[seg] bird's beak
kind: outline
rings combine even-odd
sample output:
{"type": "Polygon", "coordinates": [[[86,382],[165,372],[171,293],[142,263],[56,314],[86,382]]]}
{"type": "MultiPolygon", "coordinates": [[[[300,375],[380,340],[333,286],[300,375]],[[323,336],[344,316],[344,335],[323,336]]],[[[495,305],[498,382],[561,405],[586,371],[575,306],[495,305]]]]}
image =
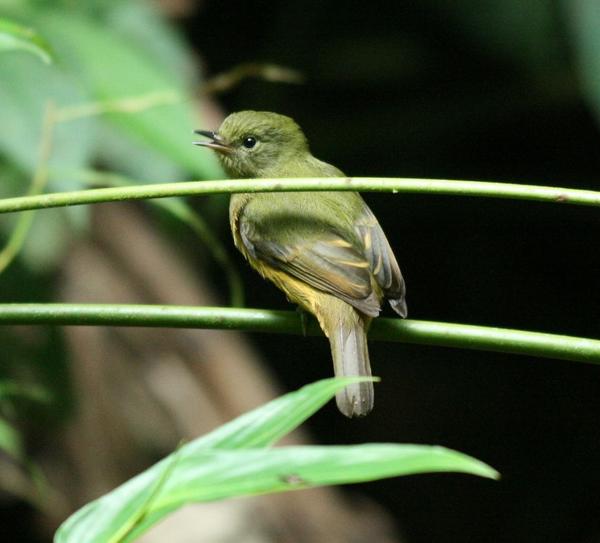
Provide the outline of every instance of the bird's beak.
{"type": "Polygon", "coordinates": [[[195,130],[194,133],[211,139],[208,141],[203,141],[193,142],[194,145],[202,146],[210,148],[218,152],[223,153],[228,153],[232,152],[232,148],[217,132],[204,130],[195,130]]]}

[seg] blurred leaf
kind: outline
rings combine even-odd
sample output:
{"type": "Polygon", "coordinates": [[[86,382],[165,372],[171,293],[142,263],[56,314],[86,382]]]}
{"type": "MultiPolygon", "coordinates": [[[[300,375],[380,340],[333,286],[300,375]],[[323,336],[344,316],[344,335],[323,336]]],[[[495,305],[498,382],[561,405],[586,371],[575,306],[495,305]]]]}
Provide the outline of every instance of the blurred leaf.
{"type": "Polygon", "coordinates": [[[598,120],[600,123],[600,3],[596,0],[568,0],[563,3],[564,9],[568,16],[575,51],[578,62],[580,79],[586,97],[596,114],[598,120]]]}
{"type": "MultiPolygon", "coordinates": [[[[38,151],[38,161],[27,194],[29,196],[38,195],[44,192],[49,179],[48,165],[52,150],[53,136],[56,124],[56,115],[57,111],[56,106],[53,101],[48,101],[46,105],[43,119],[41,139],[38,151]]],[[[35,213],[28,212],[19,214],[17,222],[11,234],[5,247],[0,250],[0,275],[13,262],[21,250],[27,238],[33,221],[36,215],[35,213]]]]}
{"type": "Polygon", "coordinates": [[[120,1],[114,3],[107,12],[107,23],[116,32],[127,39],[130,44],[138,49],[142,54],[150,57],[163,71],[176,80],[180,80],[193,88],[199,85],[198,67],[183,38],[167,21],[160,10],[151,3],[144,0],[131,0],[126,2],[120,1]]]}
{"type": "Polygon", "coordinates": [[[160,153],[128,134],[123,132],[118,126],[108,122],[100,122],[98,128],[98,134],[100,143],[97,149],[99,162],[108,165],[111,170],[119,172],[124,175],[135,180],[166,181],[184,179],[185,170],[164,155],[160,153]]]}
{"type": "MultiPolygon", "coordinates": [[[[43,65],[28,57],[5,57],[0,63],[0,112],[3,128],[0,132],[0,149],[30,177],[24,180],[27,184],[37,165],[38,157],[38,149],[42,135],[42,128],[45,106],[50,99],[59,107],[87,101],[85,92],[67,75],[55,65],[49,66],[43,65]]],[[[93,140],[93,122],[89,119],[82,119],[68,125],[59,125],[55,127],[50,165],[66,169],[75,169],[84,167],[91,159],[93,140]]],[[[58,191],[81,188],[76,180],[63,176],[51,178],[49,184],[52,190],[58,191]]]]}
{"type": "Polygon", "coordinates": [[[26,51],[36,56],[47,64],[52,63],[52,52],[47,42],[31,28],[23,26],[4,18],[0,18],[0,52],[15,50],[21,50],[26,51]]]}
{"type": "MultiPolygon", "coordinates": [[[[60,106],[85,101],[85,93],[55,64],[49,66],[42,64],[31,56],[3,56],[0,62],[0,116],[3,128],[0,132],[0,149],[22,174],[16,178],[22,184],[11,183],[16,195],[25,194],[38,162],[38,149],[41,141],[44,112],[47,103],[50,99],[60,106]]],[[[37,215],[21,254],[31,269],[41,271],[61,260],[72,233],[85,223],[88,210],[81,208],[37,215]]],[[[84,119],[70,125],[55,125],[51,156],[49,162],[50,166],[71,170],[83,168],[91,159],[93,147],[93,123],[84,119]]],[[[71,190],[81,188],[77,179],[67,176],[50,176],[48,187],[54,191],[71,190]]],[[[2,222],[2,227],[13,230],[15,218],[2,222]]]]}
{"type": "Polygon", "coordinates": [[[7,422],[4,419],[0,418],[0,450],[12,457],[16,459],[21,459],[23,454],[22,440],[20,434],[7,422]]]}
{"type": "Polygon", "coordinates": [[[43,28],[56,51],[57,58],[73,73],[77,74],[95,100],[114,100],[144,96],[150,93],[172,93],[179,96],[178,102],[152,108],[132,115],[125,113],[109,113],[103,117],[118,127],[123,132],[168,157],[182,168],[201,178],[213,178],[221,175],[215,158],[198,152],[191,144],[191,133],[196,124],[192,107],[186,98],[186,89],[184,83],[163,70],[161,64],[156,62],[152,56],[138,50],[111,28],[93,20],[56,9],[37,15],[38,27],[43,28]]]}
{"type": "MultiPolygon", "coordinates": [[[[191,104],[185,102],[185,65],[192,76],[192,61],[173,31],[146,2],[109,2],[80,5],[66,11],[61,3],[47,3],[46,8],[28,12],[26,4],[11,6],[14,18],[31,22],[49,39],[56,51],[57,62],[49,67],[23,55],[5,56],[0,60],[0,117],[4,121],[0,136],[0,151],[24,173],[14,194],[23,194],[36,165],[44,105],[50,98],[64,111],[97,104],[96,117],[78,118],[56,124],[50,166],[52,170],[75,171],[87,167],[96,159],[133,177],[162,181],[179,179],[186,175],[215,178],[223,176],[214,156],[196,151],[191,144],[191,130],[195,125],[191,104]],[[142,112],[121,111],[103,115],[102,105],[126,98],[144,105],[149,93],[169,95],[169,101],[142,112]],[[152,35],[131,31],[141,16],[151,27],[152,35]]],[[[39,272],[48,269],[61,259],[74,231],[80,230],[86,223],[88,209],[80,208],[37,215],[21,254],[28,266],[39,272]]],[[[80,189],[79,180],[67,175],[52,175],[48,183],[51,190],[59,191],[80,189]]],[[[3,221],[2,227],[13,229],[14,220],[3,221]]]]}
{"type": "Polygon", "coordinates": [[[168,461],[163,466],[161,471],[153,481],[148,481],[153,484],[147,488],[143,501],[137,503],[139,509],[129,516],[126,523],[119,526],[116,532],[111,535],[108,541],[114,543],[122,542],[129,539],[134,530],[136,530],[149,518],[148,514],[152,512],[152,505],[168,480],[179,460],[179,449],[168,456],[168,461]]]}
{"type": "Polygon", "coordinates": [[[186,445],[148,470],[72,515],[59,529],[55,538],[56,542],[92,541],[97,542],[115,541],[114,534],[124,534],[124,527],[133,527],[121,541],[131,541],[170,512],[188,503],[214,500],[228,497],[298,489],[327,484],[339,484],[428,471],[458,471],[494,478],[498,476],[492,468],[466,455],[438,447],[410,445],[379,444],[342,447],[295,447],[264,449],[297,426],[332,397],[338,389],[358,379],[328,379],[313,384],[279,398],[225,425],[211,433],[186,445]],[[159,481],[161,488],[150,501],[147,494],[153,493],[159,481]],[[168,468],[170,472],[163,484],[162,478],[168,468]],[[146,514],[140,517],[139,513],[145,506],[146,514]],[[138,524],[131,524],[134,517],[138,524]]]}
{"type": "Polygon", "coordinates": [[[0,380],[0,403],[5,399],[9,397],[19,397],[42,403],[46,403],[50,401],[51,397],[48,391],[44,388],[38,385],[29,383],[22,383],[12,380],[0,380]]]}

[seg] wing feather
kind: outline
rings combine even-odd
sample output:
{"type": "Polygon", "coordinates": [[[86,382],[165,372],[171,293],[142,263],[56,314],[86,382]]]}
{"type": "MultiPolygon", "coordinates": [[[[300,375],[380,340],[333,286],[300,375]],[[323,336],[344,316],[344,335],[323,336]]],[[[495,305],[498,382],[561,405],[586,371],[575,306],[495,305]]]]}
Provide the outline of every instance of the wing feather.
{"type": "Polygon", "coordinates": [[[358,232],[364,248],[364,255],[370,265],[370,270],[379,286],[395,311],[402,317],[406,317],[405,284],[398,263],[386,237],[377,220],[369,208],[365,204],[365,210],[356,226],[358,232]]]}
{"type": "Polygon", "coordinates": [[[369,316],[376,316],[380,313],[382,297],[388,298],[393,309],[401,316],[406,316],[405,285],[396,259],[384,233],[370,209],[357,193],[319,193],[319,206],[315,205],[317,196],[309,193],[297,193],[292,200],[289,194],[284,200],[277,194],[251,200],[252,213],[241,212],[237,226],[242,241],[250,256],[290,275],[317,289],[342,299],[369,316]],[[329,215],[322,213],[328,206],[330,211],[329,215]],[[348,223],[348,217],[354,217],[353,223],[348,223]]]}
{"type": "Polygon", "coordinates": [[[324,292],[331,294],[344,300],[369,316],[377,316],[381,309],[379,300],[372,289],[370,263],[353,244],[336,233],[329,231],[321,231],[317,241],[301,234],[302,229],[287,230],[284,243],[276,233],[267,239],[259,234],[249,221],[242,221],[240,225],[240,234],[245,246],[252,255],[324,292]]]}

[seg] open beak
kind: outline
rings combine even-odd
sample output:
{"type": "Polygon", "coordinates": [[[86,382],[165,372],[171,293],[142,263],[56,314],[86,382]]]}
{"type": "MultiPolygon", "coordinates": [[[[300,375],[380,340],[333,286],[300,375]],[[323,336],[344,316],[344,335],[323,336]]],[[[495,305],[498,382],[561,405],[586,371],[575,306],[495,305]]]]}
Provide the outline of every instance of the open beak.
{"type": "Polygon", "coordinates": [[[230,153],[232,150],[232,148],[217,132],[204,130],[195,130],[194,133],[205,137],[210,139],[207,141],[201,141],[193,142],[194,145],[196,145],[210,148],[218,152],[223,153],[230,153]]]}

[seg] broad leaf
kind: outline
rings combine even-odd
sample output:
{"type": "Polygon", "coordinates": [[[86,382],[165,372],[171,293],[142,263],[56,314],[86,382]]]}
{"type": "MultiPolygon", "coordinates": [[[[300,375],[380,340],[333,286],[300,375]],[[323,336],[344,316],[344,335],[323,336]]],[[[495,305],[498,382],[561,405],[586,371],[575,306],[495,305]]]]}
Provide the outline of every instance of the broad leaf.
{"type": "Polygon", "coordinates": [[[335,395],[336,390],[357,379],[330,379],[315,383],[271,402],[186,445],[148,470],[75,513],[60,528],[54,540],[58,543],[68,543],[84,540],[97,543],[113,541],[117,533],[119,541],[130,541],[171,512],[188,503],[210,501],[229,497],[285,491],[322,485],[367,481],[385,477],[437,471],[457,471],[493,478],[498,475],[492,468],[468,456],[442,448],[416,445],[379,444],[341,447],[290,447],[271,449],[265,448],[289,432],[335,395]]]}

